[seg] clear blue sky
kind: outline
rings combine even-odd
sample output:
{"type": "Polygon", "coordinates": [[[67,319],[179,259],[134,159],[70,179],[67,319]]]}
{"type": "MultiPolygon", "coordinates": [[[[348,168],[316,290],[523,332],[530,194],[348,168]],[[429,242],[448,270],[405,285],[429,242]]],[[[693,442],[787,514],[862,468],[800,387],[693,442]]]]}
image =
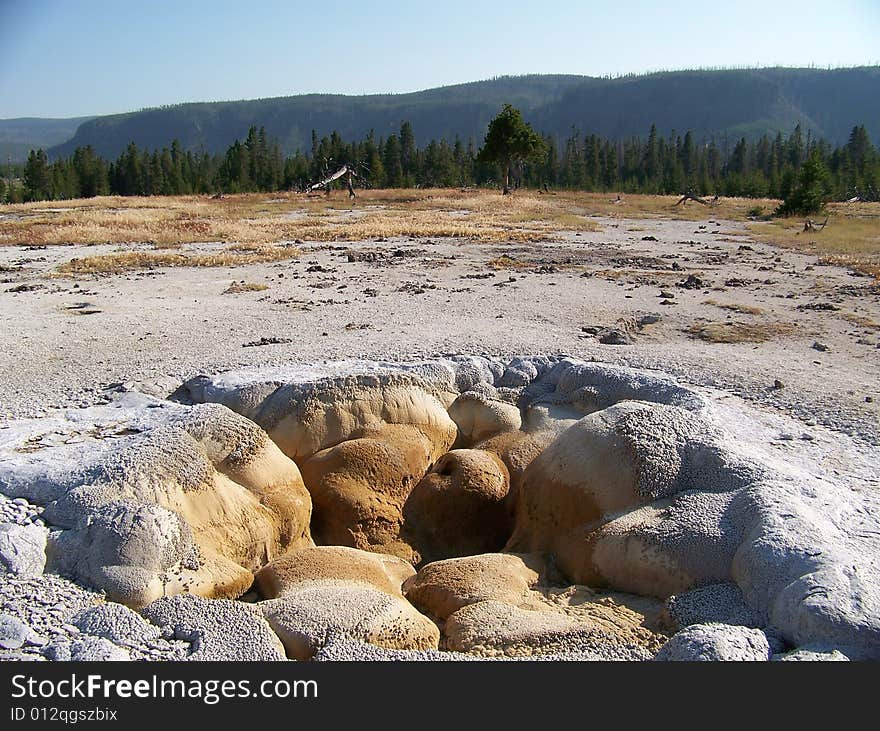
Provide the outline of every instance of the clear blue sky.
{"type": "Polygon", "coordinates": [[[255,98],[317,92],[357,94],[410,91],[508,74],[549,73],[600,75],[689,67],[761,65],[840,66],[880,64],[880,0],[696,0],[692,2],[516,0],[438,0],[428,3],[379,0],[340,3],[335,0],[288,1],[164,0],[0,0],[0,118],[27,116],[65,117],[112,113],[187,101],[255,98]]]}

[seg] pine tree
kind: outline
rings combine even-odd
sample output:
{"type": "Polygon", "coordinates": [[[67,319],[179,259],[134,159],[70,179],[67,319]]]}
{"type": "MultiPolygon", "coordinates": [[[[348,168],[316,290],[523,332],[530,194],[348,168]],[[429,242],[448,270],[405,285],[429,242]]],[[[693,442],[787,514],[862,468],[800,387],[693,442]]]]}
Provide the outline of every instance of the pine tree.
{"type": "Polygon", "coordinates": [[[656,126],[652,124],[644,154],[644,169],[643,182],[649,192],[656,192],[656,181],[659,175],[660,169],[660,156],[658,138],[656,126]]]}
{"type": "Polygon", "coordinates": [[[383,161],[386,177],[386,183],[388,187],[401,187],[403,184],[404,175],[401,156],[401,148],[399,138],[393,134],[388,137],[385,143],[385,147],[383,157],[383,161]]]}
{"type": "Polygon", "coordinates": [[[804,161],[804,148],[802,130],[800,124],[797,124],[793,132],[786,142],[786,162],[793,168],[797,170],[804,161]]]}
{"type": "Polygon", "coordinates": [[[866,162],[874,152],[869,136],[865,127],[862,125],[853,127],[846,146],[846,152],[856,168],[860,173],[864,172],[864,167],[866,162]]]}
{"type": "Polygon", "coordinates": [[[170,169],[168,173],[169,180],[168,186],[176,196],[191,191],[187,191],[183,171],[183,164],[184,156],[179,139],[173,139],[170,154],[170,169]]]}
{"type": "Polygon", "coordinates": [[[382,141],[376,144],[373,131],[371,129],[364,146],[364,161],[367,168],[367,172],[370,182],[373,187],[380,188],[384,186],[385,178],[384,168],[380,151],[382,147],[382,141]]]}
{"type": "Polygon", "coordinates": [[[42,149],[30,151],[24,172],[25,198],[29,201],[37,201],[49,199],[51,195],[51,185],[46,152],[42,149]]]}
{"type": "Polygon", "coordinates": [[[783,202],[777,210],[777,215],[807,215],[817,213],[823,210],[831,192],[829,172],[821,156],[820,150],[816,149],[802,166],[797,178],[783,202]]]}
{"type": "Polygon", "coordinates": [[[403,173],[403,183],[404,187],[413,187],[417,171],[417,152],[414,133],[412,126],[408,121],[401,122],[399,138],[400,142],[400,149],[401,165],[403,173]]]}
{"type": "Polygon", "coordinates": [[[537,158],[544,153],[544,140],[523,119],[519,110],[506,103],[501,112],[490,122],[483,146],[476,158],[481,162],[498,164],[502,167],[504,183],[502,193],[506,194],[510,192],[510,173],[512,164],[537,158]]]}

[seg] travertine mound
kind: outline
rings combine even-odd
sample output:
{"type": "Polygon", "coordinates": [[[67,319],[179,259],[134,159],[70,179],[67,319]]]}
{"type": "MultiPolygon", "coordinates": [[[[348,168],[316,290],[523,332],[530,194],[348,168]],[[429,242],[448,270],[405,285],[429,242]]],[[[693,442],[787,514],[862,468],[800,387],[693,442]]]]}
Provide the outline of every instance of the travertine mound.
{"type": "Polygon", "coordinates": [[[551,585],[558,577],[552,565],[543,554],[520,555],[493,553],[439,561],[425,566],[404,584],[405,595],[414,605],[437,621],[441,629],[441,645],[450,650],[472,653],[484,657],[537,657],[549,654],[575,654],[605,657],[616,655],[623,659],[643,659],[651,657],[664,640],[653,628],[663,611],[658,601],[630,599],[621,595],[598,594],[585,587],[555,587],[551,585]]]}
{"type": "Polygon", "coordinates": [[[432,461],[440,457],[454,442],[458,430],[445,409],[455,397],[452,384],[429,381],[415,374],[390,371],[378,374],[350,375],[320,379],[306,383],[241,383],[229,389],[202,377],[186,383],[179,394],[197,401],[216,401],[247,417],[262,427],[285,454],[300,463],[320,451],[354,438],[365,429],[375,430],[387,424],[409,425],[419,430],[429,440],[432,461]]]}
{"type": "Polygon", "coordinates": [[[361,582],[330,579],[300,581],[277,598],[262,602],[258,605],[272,628],[284,644],[288,657],[299,660],[310,659],[323,645],[330,633],[340,633],[349,638],[366,642],[384,648],[406,650],[421,650],[438,649],[439,629],[430,619],[421,614],[406,600],[361,582]]]}
{"type": "Polygon", "coordinates": [[[645,647],[638,627],[628,628],[632,637],[627,637],[625,631],[618,628],[616,632],[610,632],[605,628],[551,609],[522,608],[502,602],[488,600],[465,606],[449,616],[445,625],[445,638],[447,649],[490,656],[527,656],[554,653],[576,652],[606,648],[613,654],[624,659],[641,660],[650,658],[651,654],[645,647]]]}
{"type": "Polygon", "coordinates": [[[213,405],[182,407],[131,394],[111,406],[67,413],[67,418],[27,424],[18,442],[30,445],[25,462],[10,470],[0,462],[0,483],[8,491],[45,506],[44,519],[55,527],[48,545],[49,568],[106,591],[110,599],[138,607],[162,596],[188,591],[205,596],[239,596],[252,584],[252,572],[290,547],[310,545],[311,500],[295,463],[281,453],[258,426],[227,409],[213,405]]]}
{"type": "Polygon", "coordinates": [[[468,391],[459,396],[450,406],[448,412],[458,429],[457,447],[468,447],[502,433],[515,432],[520,429],[522,422],[519,408],[512,404],[496,399],[490,398],[477,391],[468,391]]]}
{"type": "Polygon", "coordinates": [[[722,624],[696,624],[691,625],[677,633],[663,646],[654,659],[660,661],[768,661],[771,655],[770,646],[766,635],[761,630],[722,624]]]}
{"type": "Polygon", "coordinates": [[[9,523],[0,523],[0,571],[22,576],[40,576],[45,569],[46,557],[47,530],[42,526],[37,524],[20,525],[9,523]]]}
{"type": "MultiPolygon", "coordinates": [[[[840,435],[802,424],[712,391],[690,389],[660,374],[552,356],[499,359],[464,356],[401,365],[358,361],[238,372],[190,380],[175,393],[176,403],[127,393],[110,404],[7,425],[0,433],[0,492],[26,503],[3,502],[3,519],[49,525],[46,571],[61,571],[134,607],[164,595],[240,596],[263,566],[262,592],[276,597],[262,604],[292,656],[310,656],[332,635],[396,647],[437,647],[438,627],[397,593],[409,568],[379,554],[391,554],[412,563],[475,553],[450,569],[431,562],[405,585],[409,598],[443,625],[444,642],[483,655],[552,653],[636,657],[658,649],[657,616],[667,601],[669,629],[722,623],[763,631],[773,655],[880,658],[880,499],[877,456],[840,435]],[[320,543],[370,550],[379,558],[309,553],[311,530],[320,543]],[[511,553],[543,555],[515,570],[511,553]],[[547,575],[531,583],[542,561],[547,575]]],[[[15,548],[6,541],[3,555],[15,562],[15,548]]],[[[736,655],[722,648],[703,653],[719,657],[736,655]]]]}
{"type": "Polygon", "coordinates": [[[156,600],[141,610],[145,618],[175,638],[191,643],[191,652],[183,659],[191,661],[277,661],[285,659],[284,649],[279,639],[263,618],[258,607],[250,604],[223,599],[207,600],[193,594],[183,594],[156,600]]]}
{"type": "Polygon", "coordinates": [[[139,614],[124,605],[110,602],[105,602],[83,610],[73,617],[71,624],[85,634],[103,638],[116,643],[144,643],[161,638],[161,633],[159,628],[148,622],[139,614]]]}
{"type": "Polygon", "coordinates": [[[404,503],[433,461],[434,447],[422,432],[409,425],[384,425],[379,429],[367,431],[368,436],[352,439],[317,453],[303,463],[301,471],[314,503],[313,534],[319,544],[342,545],[396,555],[410,562],[417,563],[420,557],[401,535],[404,503]]]}
{"type": "Polygon", "coordinates": [[[620,591],[664,598],[702,585],[731,580],[731,564],[742,535],[742,521],[736,513],[732,493],[710,493],[687,491],[622,514],[598,526],[592,524],[580,531],[572,531],[556,543],[558,565],[572,581],[598,587],[612,587],[620,591]]]}
{"type": "Polygon", "coordinates": [[[416,573],[412,565],[394,556],[368,552],[341,546],[320,546],[290,551],[262,568],[256,575],[256,582],[262,597],[269,599],[278,597],[304,581],[332,579],[365,583],[391,595],[402,596],[402,584],[416,573]]]}
{"type": "Polygon", "coordinates": [[[708,584],[681,594],[671,596],[666,603],[667,616],[672,626],[682,628],[692,624],[709,623],[716,623],[760,628],[763,624],[760,614],[746,604],[738,587],[732,583],[708,584]]]}
{"type": "Polygon", "coordinates": [[[507,468],[497,456],[488,451],[473,449],[458,449],[446,453],[410,492],[403,507],[403,513],[408,541],[414,546],[424,561],[496,551],[502,548],[510,536],[513,526],[512,510],[508,496],[510,484],[507,468]]]}
{"type": "Polygon", "coordinates": [[[445,620],[453,613],[465,606],[483,601],[492,600],[518,605],[524,601],[530,589],[538,583],[541,574],[545,569],[543,557],[539,554],[525,555],[491,553],[450,559],[427,564],[404,583],[404,591],[408,600],[424,613],[438,620],[445,620]]]}
{"type": "Polygon", "coordinates": [[[627,401],[597,412],[578,421],[556,438],[528,467],[517,495],[517,524],[509,548],[518,551],[547,550],[556,554],[571,532],[631,509],[671,495],[687,487],[692,472],[688,454],[694,439],[706,429],[693,414],[682,409],[641,402],[627,401]]]}

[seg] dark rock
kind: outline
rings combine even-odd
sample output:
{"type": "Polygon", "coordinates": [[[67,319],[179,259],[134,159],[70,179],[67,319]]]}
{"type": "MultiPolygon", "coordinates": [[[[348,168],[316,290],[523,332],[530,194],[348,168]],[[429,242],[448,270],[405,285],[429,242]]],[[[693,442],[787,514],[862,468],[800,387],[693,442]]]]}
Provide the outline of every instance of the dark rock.
{"type": "Polygon", "coordinates": [[[795,309],[802,311],[810,310],[815,311],[839,311],[840,307],[828,302],[813,302],[815,303],[810,303],[798,305],[795,309]]]}
{"type": "Polygon", "coordinates": [[[8,289],[5,291],[12,293],[18,293],[29,292],[39,290],[44,288],[44,285],[40,284],[22,284],[8,289]]]}
{"type": "Polygon", "coordinates": [[[257,341],[253,341],[243,344],[243,347],[258,347],[275,344],[284,344],[291,343],[292,339],[272,337],[263,337],[257,341]]]}
{"type": "Polygon", "coordinates": [[[630,345],[634,341],[623,331],[616,328],[607,328],[599,334],[598,339],[601,344],[612,345],[630,345]]]}
{"type": "Polygon", "coordinates": [[[693,274],[689,274],[686,279],[676,284],[677,287],[688,289],[701,289],[707,286],[709,286],[693,274]]]}

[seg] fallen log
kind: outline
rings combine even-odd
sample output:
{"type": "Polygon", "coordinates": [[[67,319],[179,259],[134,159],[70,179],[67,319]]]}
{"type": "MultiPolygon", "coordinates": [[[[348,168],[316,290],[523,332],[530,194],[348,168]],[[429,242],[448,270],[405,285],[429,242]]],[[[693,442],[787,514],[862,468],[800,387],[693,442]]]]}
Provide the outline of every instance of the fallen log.
{"type": "Polygon", "coordinates": [[[826,216],[825,221],[821,225],[821,226],[811,219],[807,219],[804,224],[802,232],[815,232],[822,231],[828,223],[829,217],[826,216]]]}
{"type": "Polygon", "coordinates": [[[326,186],[351,171],[347,165],[343,165],[339,170],[316,183],[315,183],[309,187],[307,192],[310,192],[326,186]]]}
{"type": "MultiPolygon", "coordinates": [[[[710,205],[710,202],[696,195],[691,191],[687,191],[682,197],[675,205],[676,206],[684,204],[689,200],[692,200],[703,205],[710,205]]],[[[718,199],[717,195],[714,201],[713,199],[713,203],[717,203],[718,199]]]]}

